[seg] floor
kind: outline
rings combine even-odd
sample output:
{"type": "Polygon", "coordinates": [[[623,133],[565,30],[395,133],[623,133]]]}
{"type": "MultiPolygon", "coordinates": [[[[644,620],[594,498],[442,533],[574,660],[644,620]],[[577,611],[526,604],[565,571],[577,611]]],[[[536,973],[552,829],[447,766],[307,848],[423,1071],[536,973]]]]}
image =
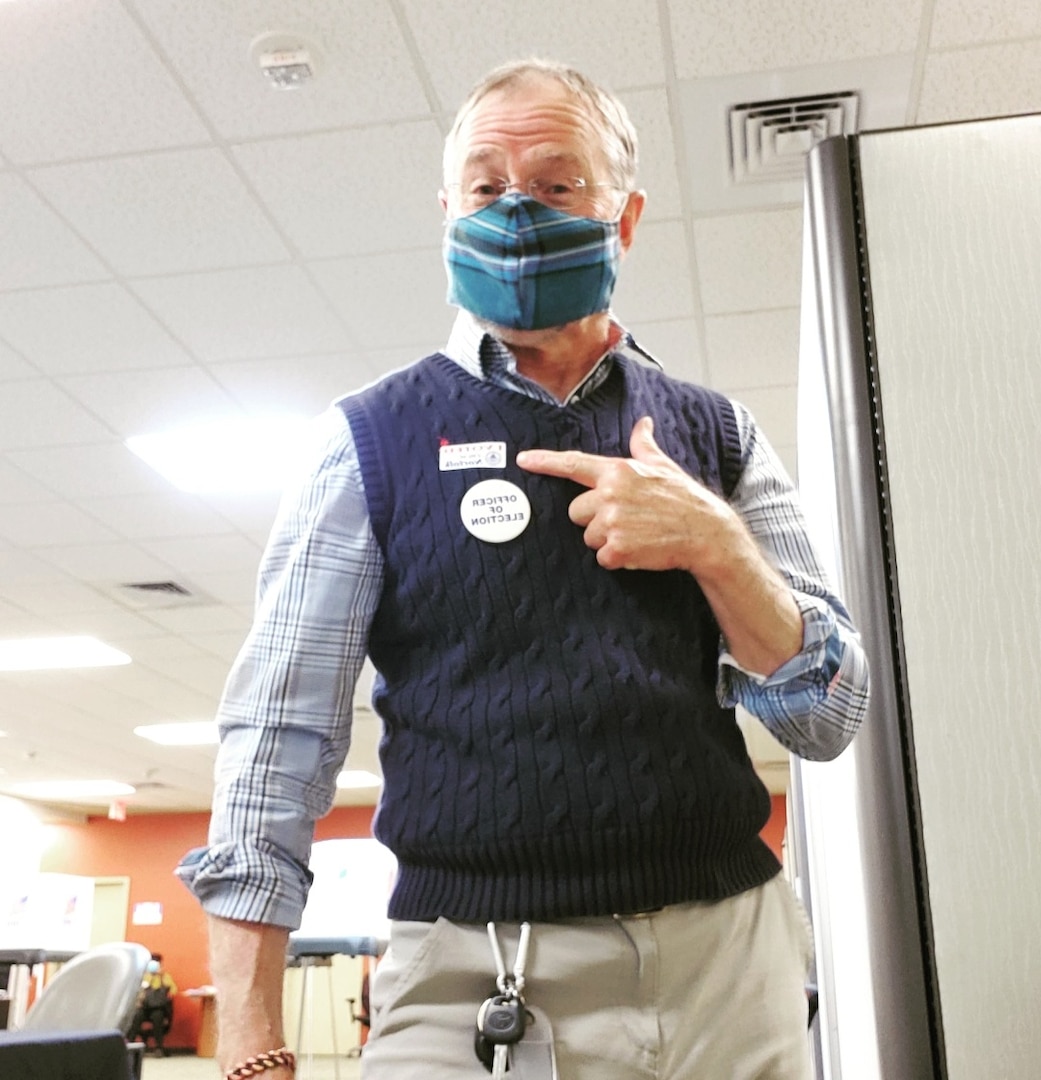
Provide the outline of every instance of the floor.
{"type": "MultiPolygon", "coordinates": [[[[219,1080],[220,1074],[214,1059],[197,1058],[191,1055],[175,1055],[164,1058],[144,1057],[142,1073],[142,1080],[219,1080]]],[[[298,1061],[296,1076],[297,1080],[358,1080],[360,1073],[360,1061],[356,1058],[321,1056],[308,1057],[305,1053],[298,1061]]]]}

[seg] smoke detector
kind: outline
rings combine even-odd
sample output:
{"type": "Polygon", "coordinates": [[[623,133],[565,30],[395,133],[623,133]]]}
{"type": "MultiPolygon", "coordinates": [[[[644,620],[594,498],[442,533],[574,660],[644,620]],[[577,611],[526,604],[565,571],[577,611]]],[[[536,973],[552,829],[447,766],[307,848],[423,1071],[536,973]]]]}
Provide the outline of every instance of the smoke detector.
{"type": "Polygon", "coordinates": [[[279,90],[293,90],[304,86],[316,76],[318,68],[318,51],[310,42],[300,36],[283,33],[265,33],[253,40],[249,50],[251,58],[257,66],[271,88],[279,90]]]}
{"type": "Polygon", "coordinates": [[[753,102],[731,106],[728,111],[731,174],[735,183],[768,182],[791,179],[799,180],[803,177],[805,156],[813,146],[830,136],[856,133],[860,97],[854,90],[822,95],[811,95],[753,102]]]}

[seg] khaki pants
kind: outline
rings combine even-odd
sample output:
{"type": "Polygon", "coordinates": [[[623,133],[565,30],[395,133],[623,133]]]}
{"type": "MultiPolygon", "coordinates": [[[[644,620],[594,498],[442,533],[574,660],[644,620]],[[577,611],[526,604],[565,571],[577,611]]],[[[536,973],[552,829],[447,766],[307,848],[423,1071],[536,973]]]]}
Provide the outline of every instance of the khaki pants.
{"type": "MultiPolygon", "coordinates": [[[[811,1076],[806,1028],[807,1006],[804,986],[812,948],[808,923],[786,881],[779,875],[765,885],[721,902],[678,904],[649,915],[588,918],[533,924],[526,973],[526,1001],[546,1014],[552,1027],[559,1080],[808,1080],[811,1076]]],[[[473,1041],[477,1007],[495,991],[495,966],[485,926],[437,921],[394,923],[389,949],[375,971],[371,988],[372,1030],[361,1059],[363,1080],[478,1080],[489,1075],[474,1054],[473,1041]]],[[[513,965],[518,939],[517,924],[497,924],[498,936],[508,969],[513,965]]]]}

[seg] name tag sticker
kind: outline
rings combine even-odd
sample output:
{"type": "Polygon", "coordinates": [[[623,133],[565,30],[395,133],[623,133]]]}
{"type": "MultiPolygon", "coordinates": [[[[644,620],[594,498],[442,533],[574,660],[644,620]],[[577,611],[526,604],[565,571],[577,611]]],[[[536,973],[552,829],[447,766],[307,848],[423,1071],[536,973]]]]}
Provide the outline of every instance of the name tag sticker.
{"type": "Polygon", "coordinates": [[[530,502],[522,489],[509,481],[498,479],[489,479],[476,484],[465,493],[460,504],[460,513],[462,521],[467,530],[478,539],[490,543],[500,543],[514,539],[524,531],[531,519],[530,502]]]}
{"type": "Polygon", "coordinates": [[[503,469],[506,464],[506,442],[484,442],[477,443],[446,444],[439,447],[439,471],[447,471],[478,468],[503,469]]]}

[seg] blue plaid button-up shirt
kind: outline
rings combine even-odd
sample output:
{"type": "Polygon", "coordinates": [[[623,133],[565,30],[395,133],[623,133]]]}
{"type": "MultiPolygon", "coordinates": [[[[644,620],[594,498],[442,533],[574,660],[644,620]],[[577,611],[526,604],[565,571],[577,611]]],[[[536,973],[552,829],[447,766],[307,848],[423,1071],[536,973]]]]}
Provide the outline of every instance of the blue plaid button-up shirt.
{"type": "MultiPolygon", "coordinates": [[[[177,871],[210,913],[228,918],[294,927],[299,924],[310,880],[307,868],[314,821],[329,810],[350,740],[353,691],[365,657],[368,631],[383,585],[383,559],[371,529],[360,471],[349,426],[337,407],[318,420],[316,449],[300,481],[287,489],[261,563],[255,621],[229,676],[218,714],[222,734],[208,847],[190,852],[177,871]]],[[[735,402],[746,466],[730,501],[766,555],[793,590],[804,624],[802,651],[767,677],[742,669],[721,643],[717,689],[721,703],[747,708],[788,750],[810,759],[832,758],[850,741],[867,708],[868,664],[845,608],[832,591],[808,538],[791,480],[747,410],[735,402]]],[[[513,354],[463,312],[457,320],[445,352],[474,376],[563,407],[596,389],[608,374],[615,354],[627,353],[653,360],[620,326],[615,325],[613,346],[563,404],[517,371],[513,354]]]]}

